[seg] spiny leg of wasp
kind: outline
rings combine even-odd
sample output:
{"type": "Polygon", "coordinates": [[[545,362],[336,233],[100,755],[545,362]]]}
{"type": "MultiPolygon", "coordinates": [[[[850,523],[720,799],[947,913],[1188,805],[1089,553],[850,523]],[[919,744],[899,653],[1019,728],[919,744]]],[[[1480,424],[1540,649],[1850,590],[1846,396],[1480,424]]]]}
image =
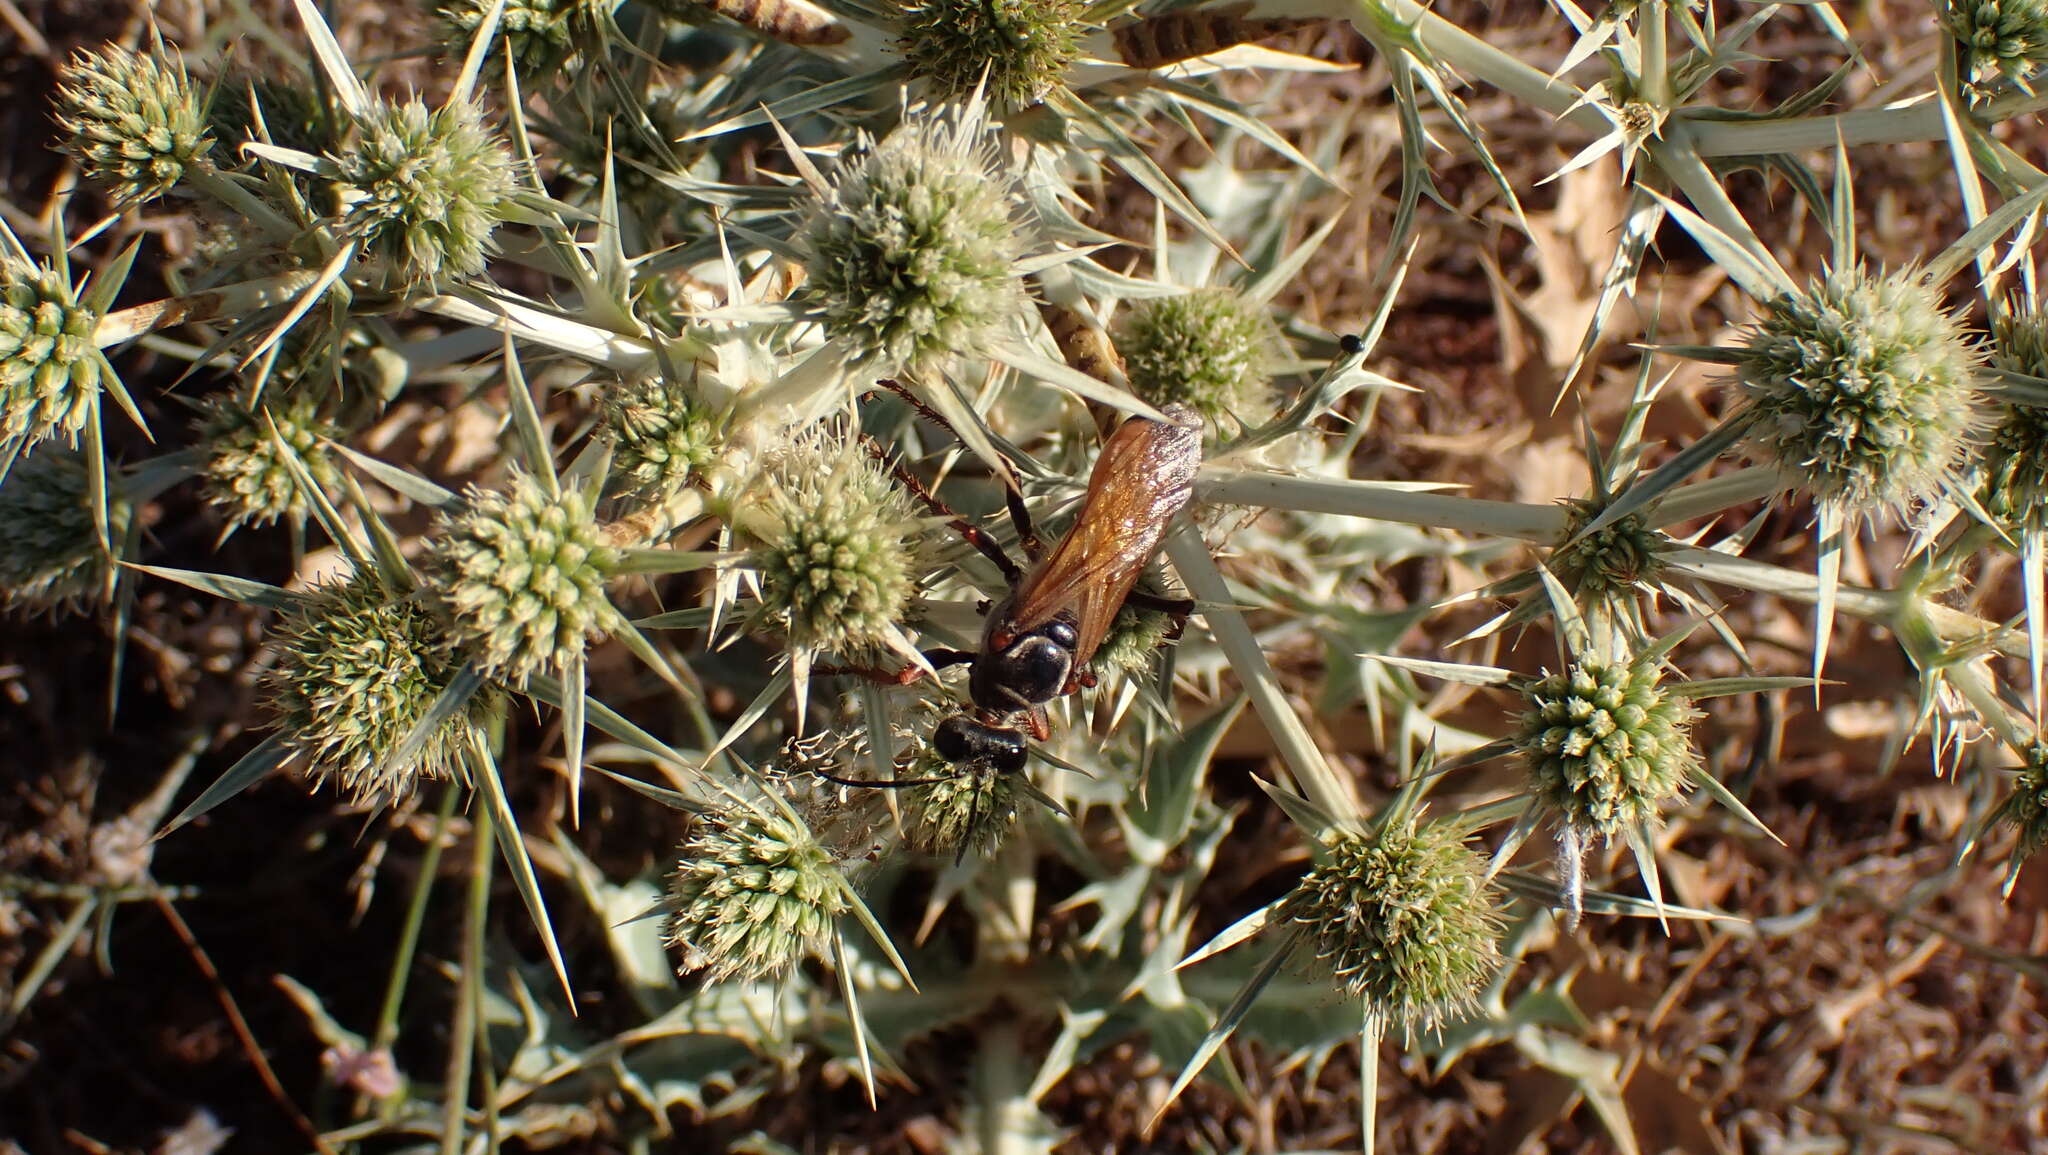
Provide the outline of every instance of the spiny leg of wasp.
{"type": "MultiPolygon", "coordinates": [[[[1003,486],[1006,509],[1028,559],[1035,562],[1043,554],[1043,546],[1017,488],[1006,477],[1003,486]]],[[[948,420],[897,380],[892,378],[880,378],[876,383],[878,387],[888,390],[906,403],[918,415],[943,430],[958,443],[965,445],[965,440],[948,420]]],[[[1006,577],[1014,583],[1018,576],[1006,571],[1006,577]]],[[[920,485],[914,492],[922,490],[920,485]]]]}
{"type": "MultiPolygon", "coordinates": [[[[859,677],[881,685],[908,686],[925,676],[926,668],[916,665],[906,665],[893,671],[875,667],[843,665],[813,665],[810,671],[813,676],[824,677],[847,676],[859,677]]],[[[933,670],[945,669],[951,666],[972,663],[978,656],[975,652],[941,648],[921,651],[933,670]]]]}

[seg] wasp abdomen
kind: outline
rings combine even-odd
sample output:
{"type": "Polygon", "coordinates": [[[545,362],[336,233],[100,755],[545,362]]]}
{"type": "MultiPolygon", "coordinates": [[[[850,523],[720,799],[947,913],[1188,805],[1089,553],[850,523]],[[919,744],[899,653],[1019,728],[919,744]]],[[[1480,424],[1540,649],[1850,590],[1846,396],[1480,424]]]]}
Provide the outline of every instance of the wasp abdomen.
{"type": "Polygon", "coordinates": [[[836,16],[807,0],[698,0],[704,7],[772,39],[798,46],[828,46],[843,43],[851,37],[851,31],[836,16]]]}
{"type": "Polygon", "coordinates": [[[1263,41],[1319,22],[1311,19],[1251,18],[1212,10],[1170,13],[1151,17],[1112,31],[1112,38],[1122,62],[1132,68],[1153,69],[1204,56],[1238,45],[1263,41]]]}

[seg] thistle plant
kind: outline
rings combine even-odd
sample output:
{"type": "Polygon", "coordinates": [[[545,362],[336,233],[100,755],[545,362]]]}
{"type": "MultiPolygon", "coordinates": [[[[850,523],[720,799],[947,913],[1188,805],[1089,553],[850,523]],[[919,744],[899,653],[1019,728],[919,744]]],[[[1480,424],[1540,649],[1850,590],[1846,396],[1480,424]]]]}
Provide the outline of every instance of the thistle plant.
{"type": "Polygon", "coordinates": [[[1663,568],[1658,556],[1666,540],[1651,527],[1643,515],[1633,513],[1590,533],[1581,533],[1601,509],[1596,503],[1577,498],[1565,502],[1572,515],[1560,544],[1553,552],[1548,564],[1564,583],[1587,601],[1627,596],[1637,588],[1654,583],[1663,568]]]}
{"type": "MultiPolygon", "coordinates": [[[[1981,499],[1986,511],[2021,533],[2038,535],[2048,530],[2048,408],[2009,401],[2000,406],[2000,415],[1984,445],[1981,499]]],[[[2048,320],[2039,311],[2022,307],[2003,312],[1994,319],[1992,365],[1995,371],[2048,379],[2048,320]]]]}
{"type": "MultiPolygon", "coordinates": [[[[105,599],[112,586],[112,563],[95,529],[87,464],[78,454],[46,448],[17,462],[0,485],[0,535],[10,544],[0,552],[0,605],[21,612],[66,613],[105,599]]],[[[125,500],[110,501],[110,535],[117,541],[126,536],[133,509],[125,500]]]]}
{"type": "Polygon", "coordinates": [[[969,855],[984,857],[994,851],[1017,821],[1024,792],[1016,775],[975,767],[961,769],[928,752],[908,767],[905,777],[927,779],[927,783],[905,789],[904,822],[906,841],[914,848],[930,854],[960,858],[969,855]]]}
{"type": "MultiPolygon", "coordinates": [[[[548,73],[565,65],[576,55],[578,38],[595,34],[599,21],[608,18],[620,0],[508,0],[502,11],[496,33],[498,47],[510,53],[522,78],[546,78],[548,73]]],[[[457,58],[465,52],[491,6],[491,0],[451,0],[439,10],[447,32],[447,50],[457,58]]]]}
{"type": "Polygon", "coordinates": [[[67,279],[54,269],[0,256],[0,444],[21,447],[55,437],[74,446],[80,434],[93,419],[104,383],[113,373],[93,339],[100,318],[80,301],[67,279]]]}
{"type": "Polygon", "coordinates": [[[445,649],[442,624],[415,594],[395,589],[374,573],[362,573],[320,586],[293,603],[274,634],[278,659],[263,681],[266,697],[292,764],[314,788],[331,783],[358,805],[388,805],[410,796],[421,781],[468,777],[468,762],[484,740],[491,717],[503,708],[503,695],[489,689],[475,695],[424,736],[409,759],[397,760],[402,749],[456,674],[460,661],[445,649]]]}
{"type": "Polygon", "coordinates": [[[2036,743],[2027,750],[2025,761],[2015,776],[2009,792],[1991,817],[1991,822],[2012,827],[2015,841],[2005,881],[2005,892],[2009,896],[2022,866],[2048,842],[2048,745],[2036,743]]]}
{"type": "Polygon", "coordinates": [[[860,141],[826,181],[812,183],[813,195],[793,239],[807,276],[802,296],[832,337],[846,344],[852,361],[884,371],[931,370],[986,353],[1028,317],[1028,303],[1011,268],[1022,254],[1020,206],[977,113],[969,111],[915,115],[881,142],[860,141]]]}
{"type": "Polygon", "coordinates": [[[1198,411],[1212,430],[1263,419],[1271,408],[1267,367],[1269,323],[1228,289],[1208,289],[1139,302],[1120,321],[1116,339],[1134,392],[1156,405],[1183,403],[1198,411]]]}
{"type": "Polygon", "coordinates": [[[1547,675],[1525,686],[1526,705],[1513,741],[1528,770],[1533,798],[1579,836],[1606,838],[1655,821],[1662,807],[1682,791],[1700,764],[1690,742],[1689,726],[1699,713],[1661,688],[1662,671],[1653,660],[1617,661],[1593,657],[1576,663],[1563,673],[1547,675]]]}
{"type": "Polygon", "coordinates": [[[983,4],[972,0],[916,0],[905,8],[904,27],[898,47],[913,74],[926,82],[939,99],[959,99],[984,90],[1000,112],[1023,107],[1038,101],[1057,83],[1078,54],[1081,8],[1070,0],[999,0],[983,4]]]}
{"type": "Polygon", "coordinates": [[[79,160],[88,179],[106,187],[115,204],[126,208],[169,193],[192,169],[205,166],[213,143],[204,109],[180,58],[159,45],[146,55],[116,44],[79,53],[65,66],[57,96],[56,120],[67,135],[64,148],[79,160]]]}
{"type": "Polygon", "coordinates": [[[835,921],[849,909],[845,882],[835,858],[790,811],[767,800],[734,799],[721,808],[697,816],[679,850],[666,888],[664,938],[679,955],[681,972],[703,971],[708,982],[775,980],[787,975],[806,955],[818,952],[829,938],[835,921]]]}
{"type": "Polygon", "coordinates": [[[904,646],[898,624],[906,618],[923,569],[924,524],[911,499],[857,441],[829,436],[799,439],[765,480],[751,529],[759,544],[747,555],[747,565],[757,576],[760,598],[752,619],[755,629],[785,638],[793,651],[861,655],[904,646]]]}
{"type": "Polygon", "coordinates": [[[1801,293],[1772,301],[1743,348],[1738,367],[1740,387],[1758,417],[1748,439],[1765,456],[1801,476],[1821,503],[1854,513],[1899,512],[1932,499],[1969,454],[1981,423],[1977,387],[1980,352],[1958,318],[1944,308],[1937,289],[1926,275],[1912,268],[1881,275],[1859,267],[1836,270],[1801,293]]]}
{"type": "Polygon", "coordinates": [[[1981,90],[1987,90],[2000,78],[2030,92],[2033,77],[2048,60],[2048,5],[2038,0],[1944,0],[1940,18],[1959,48],[1962,74],[1981,90]]]}
{"type": "Polygon", "coordinates": [[[303,521],[309,504],[291,465],[295,462],[315,484],[327,489],[337,483],[339,475],[325,442],[338,437],[341,430],[321,415],[317,398],[303,391],[253,410],[231,398],[217,398],[208,404],[199,431],[208,448],[203,468],[205,497],[225,514],[230,530],[244,525],[260,527],[282,518],[303,521]]]}
{"type": "Polygon", "coordinates": [[[603,423],[612,447],[612,477],[614,489],[623,496],[658,502],[683,488],[719,457],[720,442],[718,425],[702,404],[661,378],[650,377],[621,382],[604,392],[603,423]]]}
{"type": "Polygon", "coordinates": [[[538,477],[520,471],[502,492],[471,488],[460,507],[442,516],[430,541],[426,568],[432,580],[427,595],[445,616],[457,646],[494,677],[517,685],[536,673],[557,673],[580,659],[590,642],[615,630],[621,619],[606,597],[605,585],[619,565],[619,552],[602,541],[589,497],[573,487],[553,491],[538,477]]]}
{"type": "Polygon", "coordinates": [[[392,278],[404,285],[427,286],[482,270],[492,236],[509,206],[516,182],[510,149],[485,125],[482,107],[466,99],[432,110],[416,96],[401,103],[378,102],[359,118],[349,146],[328,154],[336,170],[339,233],[385,264],[392,278]]]}
{"type": "Polygon", "coordinates": [[[1470,1008],[1479,989],[1501,967],[1501,896],[1488,876],[1487,864],[1450,825],[1417,822],[1412,815],[1369,833],[1335,828],[1321,835],[1315,864],[1282,903],[1275,917],[1303,931],[1317,967],[1363,1005],[1370,1019],[1412,1027],[1432,1028],[1470,1008]]]}

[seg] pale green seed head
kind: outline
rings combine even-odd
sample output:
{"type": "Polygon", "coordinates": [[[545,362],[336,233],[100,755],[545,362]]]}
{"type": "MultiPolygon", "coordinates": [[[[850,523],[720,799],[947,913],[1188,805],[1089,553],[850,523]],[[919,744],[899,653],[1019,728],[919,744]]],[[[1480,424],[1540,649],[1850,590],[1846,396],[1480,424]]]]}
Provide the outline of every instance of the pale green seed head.
{"type": "Polygon", "coordinates": [[[0,443],[35,442],[58,437],[72,446],[94,413],[105,378],[111,371],[93,339],[100,317],[77,303],[76,297],[52,269],[0,258],[0,443]]]}
{"type": "Polygon", "coordinates": [[[465,776],[464,755],[482,735],[492,713],[502,705],[503,693],[487,686],[430,735],[415,758],[402,766],[390,760],[455,676],[461,660],[446,647],[445,627],[416,595],[395,592],[373,575],[361,574],[314,590],[283,616],[273,637],[278,659],[263,680],[268,702],[300,772],[315,787],[331,783],[358,804],[385,805],[408,796],[421,780],[465,776]]]}
{"type": "Polygon", "coordinates": [[[481,272],[494,230],[510,206],[515,187],[513,155],[503,141],[484,125],[482,106],[466,101],[433,110],[416,97],[400,104],[378,102],[361,118],[355,143],[329,154],[339,173],[336,183],[340,233],[386,264],[391,278],[408,285],[431,285],[443,279],[481,272]]]}
{"type": "Polygon", "coordinates": [[[986,855],[994,851],[1017,823],[1022,795],[1017,774],[1000,772],[981,766],[959,766],[946,762],[928,748],[899,775],[906,778],[933,779],[929,784],[904,788],[903,824],[907,843],[922,852],[945,856],[986,855]]]}
{"type": "MultiPolygon", "coordinates": [[[[2026,534],[2048,532],[2048,408],[2006,402],[1999,405],[1997,421],[1987,439],[1983,454],[1983,476],[1979,499],[1986,511],[2010,528],[2026,534]]],[[[2030,308],[2005,312],[1994,320],[1992,364],[1997,369],[2048,380],[2048,315],[2030,308]]]]}
{"type": "Polygon", "coordinates": [[[2017,834],[2013,858],[2014,870],[2048,843],[2048,745],[2037,744],[2029,752],[2027,761],[2014,780],[2011,792],[1996,811],[1993,819],[2011,825],[2017,834]]]}
{"type": "Polygon", "coordinates": [[[1172,618],[1167,613],[1135,607],[1127,604],[1119,609],[1108,632],[1089,663],[1098,676],[1130,675],[1150,668],[1160,647],[1166,642],[1173,626],[1172,618]]]}
{"type": "Polygon", "coordinates": [[[603,397],[603,425],[612,445],[612,487],[620,495],[648,501],[660,501],[686,487],[699,472],[719,459],[722,429],[711,413],[688,393],[657,377],[614,384],[603,397]]]}
{"type": "Polygon", "coordinates": [[[1942,21],[1959,45],[1962,77],[1981,91],[1990,89],[2001,76],[2024,88],[2048,59],[2048,3],[2043,0],[1947,0],[1942,21]]]}
{"type": "Polygon", "coordinates": [[[838,917],[848,909],[848,885],[833,854],[806,829],[766,801],[732,803],[722,810],[697,816],[677,854],[678,864],[667,885],[665,939],[680,955],[679,973],[704,971],[709,982],[780,980],[807,954],[823,951],[838,917]]]}
{"type": "Polygon", "coordinates": [[[80,51],[65,67],[56,96],[56,120],[67,136],[63,147],[78,159],[88,178],[107,187],[114,201],[122,207],[151,199],[170,191],[191,167],[203,164],[213,144],[199,99],[179,59],[140,54],[120,45],[108,45],[99,51],[80,51]]]}
{"type": "Polygon", "coordinates": [[[588,496],[571,488],[551,496],[538,478],[516,472],[504,492],[469,489],[461,509],[443,516],[427,546],[426,567],[431,578],[429,593],[450,625],[453,642],[494,677],[517,685],[534,673],[556,674],[584,652],[591,640],[608,635],[620,618],[605,596],[605,584],[619,566],[619,552],[603,542],[588,496]]]}
{"type": "Polygon", "coordinates": [[[753,620],[755,628],[785,637],[791,647],[847,655],[867,654],[884,647],[894,625],[904,620],[924,566],[924,527],[914,503],[856,441],[808,437],[797,442],[762,487],[754,533],[759,542],[747,560],[759,576],[760,601],[753,620]]]}
{"type": "Polygon", "coordinates": [[[295,393],[281,400],[268,399],[253,411],[229,396],[211,399],[198,430],[206,459],[202,468],[204,497],[222,511],[231,526],[265,526],[282,517],[304,519],[309,503],[286,462],[286,448],[323,490],[338,483],[340,475],[325,441],[338,437],[340,429],[320,414],[317,400],[309,393],[295,393]]]}
{"type": "Polygon", "coordinates": [[[1538,802],[1559,814],[1563,822],[1582,832],[1608,837],[1655,819],[1662,804],[1680,794],[1700,765],[1690,742],[1689,726],[1699,713],[1660,687],[1661,670],[1651,662],[1625,663],[1589,659],[1561,674],[1549,675],[1528,684],[1524,690],[1528,704],[1513,740],[1529,771],[1531,789],[1538,802]]]}
{"type": "Polygon", "coordinates": [[[1559,543],[1551,556],[1549,566],[1564,584],[1585,600],[1625,595],[1640,585],[1654,581],[1665,565],[1660,556],[1667,542],[1640,514],[1630,514],[1589,535],[1573,540],[1602,509],[1590,501],[1572,500],[1566,503],[1572,514],[1559,543]]]}
{"type": "Polygon", "coordinates": [[[936,370],[962,357],[983,356],[1001,336],[1020,329],[1030,307],[1012,269],[1023,249],[1017,199],[1011,178],[1002,170],[977,118],[965,114],[913,116],[882,142],[863,146],[841,162],[826,188],[818,190],[793,239],[808,276],[801,297],[816,310],[829,334],[850,344],[854,360],[878,371],[936,370]]]}
{"type": "MultiPolygon", "coordinates": [[[[111,589],[111,561],[101,548],[94,524],[87,463],[76,453],[47,448],[17,460],[0,486],[0,567],[0,605],[24,613],[67,613],[104,599],[111,589]]],[[[126,535],[132,516],[131,506],[114,495],[109,501],[110,537],[117,543],[126,535]]]]}
{"type": "MultiPolygon", "coordinates": [[[[492,50],[493,56],[508,49],[523,80],[540,77],[569,63],[577,50],[578,38],[597,35],[600,20],[617,7],[619,0],[507,0],[503,7],[492,50]]],[[[444,49],[458,59],[465,55],[485,14],[494,0],[450,0],[439,9],[444,31],[444,49]]]]}
{"type": "Polygon", "coordinates": [[[1944,310],[1937,290],[1917,270],[1877,276],[1860,268],[1831,274],[1801,295],[1772,302],[1750,337],[1739,364],[1740,386],[1761,418],[1748,432],[1748,441],[1776,463],[1806,480],[1817,500],[1853,513],[1896,512],[1931,499],[1970,449],[1981,419],[1976,389],[1981,353],[1957,318],[1944,310]]]}
{"type": "Polygon", "coordinates": [[[966,99],[980,86],[998,112],[1014,111],[1036,103],[1057,84],[1080,54],[1079,37],[1089,29],[1080,19],[1081,6],[1071,0],[910,0],[903,10],[903,33],[897,45],[913,75],[925,81],[936,98],[944,100],[966,99]]]}
{"type": "Polygon", "coordinates": [[[1229,290],[1214,289],[1137,302],[1119,321],[1117,341],[1133,391],[1156,407],[1179,402],[1197,410],[1210,428],[1222,428],[1224,423],[1263,419],[1273,407],[1268,370],[1269,322],[1229,290]]]}
{"type": "Polygon", "coordinates": [[[1499,891],[1487,878],[1487,860],[1467,847],[1461,835],[1443,824],[1416,825],[1408,820],[1368,833],[1338,829],[1324,834],[1318,860],[1280,907],[1279,918],[1305,928],[1317,965],[1382,1022],[1431,1027],[1469,1007],[1480,987],[1499,970],[1502,926],[1499,891]]]}

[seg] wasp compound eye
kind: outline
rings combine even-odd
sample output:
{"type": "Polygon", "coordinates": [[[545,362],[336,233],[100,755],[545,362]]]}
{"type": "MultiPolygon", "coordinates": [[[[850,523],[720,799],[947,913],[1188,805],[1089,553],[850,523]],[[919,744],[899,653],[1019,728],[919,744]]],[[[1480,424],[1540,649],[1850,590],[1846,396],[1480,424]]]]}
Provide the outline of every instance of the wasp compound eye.
{"type": "Polygon", "coordinates": [[[1021,733],[1015,730],[989,726],[962,715],[955,715],[942,720],[932,735],[932,748],[945,760],[952,763],[985,763],[1004,774],[1022,771],[1028,760],[1028,749],[1021,733]]]}

